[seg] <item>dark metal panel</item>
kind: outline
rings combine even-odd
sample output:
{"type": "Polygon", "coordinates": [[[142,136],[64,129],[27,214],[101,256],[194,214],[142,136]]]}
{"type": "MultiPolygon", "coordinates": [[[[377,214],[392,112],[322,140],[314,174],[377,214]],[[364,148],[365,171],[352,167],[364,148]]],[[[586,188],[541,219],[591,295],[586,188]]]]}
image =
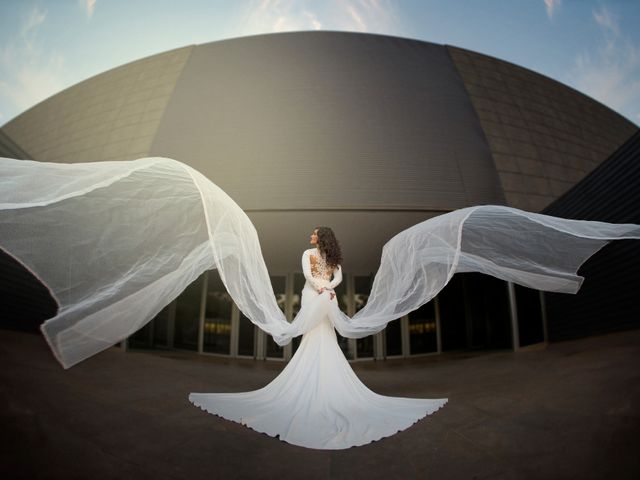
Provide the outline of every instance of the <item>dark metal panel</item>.
{"type": "Polygon", "coordinates": [[[0,128],[0,157],[4,157],[18,159],[31,159],[33,158],[0,128]]]}
{"type": "Polygon", "coordinates": [[[32,274],[15,259],[0,249],[0,328],[4,328],[25,331],[37,331],[40,324],[48,318],[54,316],[57,310],[57,304],[46,287],[32,274]]]}
{"type": "MultiPolygon", "coordinates": [[[[17,261],[0,249],[0,327],[26,331],[37,331],[39,325],[44,320],[54,315],[57,309],[57,305],[44,285],[17,261]]],[[[20,159],[31,159],[28,154],[2,130],[0,130],[0,157],[20,159]]]]}
{"type": "MultiPolygon", "coordinates": [[[[637,295],[640,290],[640,240],[623,240],[610,243],[582,266],[578,273],[586,277],[579,294],[574,295],[546,294],[547,311],[549,320],[549,335],[551,340],[560,340],[613,331],[640,327],[640,302],[637,295]]],[[[640,131],[637,132],[604,162],[581,182],[545,209],[543,213],[566,218],[604,221],[615,223],[640,223],[640,131]]]]}
{"type": "Polygon", "coordinates": [[[339,32],[297,32],[241,38],[196,46],[179,80],[151,147],[151,154],[177,158],[195,167],[223,188],[243,209],[448,210],[478,203],[504,203],[498,176],[485,138],[462,81],[445,48],[437,44],[385,36],[339,32]]]}
{"type": "Polygon", "coordinates": [[[581,180],[618,148],[637,130],[637,126],[616,112],[586,95],[543,75],[499,59],[468,50],[448,46],[448,50],[464,82],[491,149],[508,204],[529,211],[540,211],[581,180]]]}

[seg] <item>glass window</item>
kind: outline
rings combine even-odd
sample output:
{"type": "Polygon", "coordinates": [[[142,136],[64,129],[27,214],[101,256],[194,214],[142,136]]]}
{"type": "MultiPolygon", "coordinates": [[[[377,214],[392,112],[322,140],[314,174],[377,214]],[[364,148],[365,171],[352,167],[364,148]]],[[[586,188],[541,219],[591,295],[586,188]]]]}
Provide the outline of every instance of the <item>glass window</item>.
{"type": "Polygon", "coordinates": [[[176,300],[175,328],[174,335],[174,345],[176,348],[197,351],[198,347],[198,337],[199,319],[202,291],[205,272],[195,281],[188,286],[176,300]]]}
{"type": "Polygon", "coordinates": [[[511,323],[509,309],[509,301],[507,283],[504,281],[491,276],[478,273],[465,273],[466,286],[465,291],[469,304],[469,314],[471,318],[471,348],[483,348],[490,349],[509,348],[511,344],[511,323]]]}
{"type": "Polygon", "coordinates": [[[136,349],[153,349],[153,320],[145,325],[128,338],[128,344],[129,348],[136,349]]]}
{"type": "Polygon", "coordinates": [[[541,304],[540,299],[540,291],[518,285],[514,285],[516,296],[517,313],[519,334],[519,340],[520,346],[524,346],[544,341],[544,336],[541,304]]]}
{"type": "Polygon", "coordinates": [[[154,331],[153,336],[154,347],[162,347],[169,348],[169,330],[171,311],[173,307],[172,302],[161,310],[153,320],[154,331]]]}
{"type": "Polygon", "coordinates": [[[395,356],[402,355],[402,344],[401,323],[401,319],[390,321],[384,329],[385,335],[386,356],[395,356]]]}
{"type": "Polygon", "coordinates": [[[256,330],[258,327],[253,324],[241,311],[239,317],[239,327],[238,350],[238,355],[255,357],[255,348],[256,330]]]}
{"type": "Polygon", "coordinates": [[[408,321],[409,327],[409,334],[410,354],[416,354],[433,352],[437,352],[437,332],[436,323],[434,302],[432,301],[409,313],[409,317],[408,321]]]}
{"type": "Polygon", "coordinates": [[[465,301],[463,285],[463,274],[455,274],[442,291],[438,293],[440,311],[442,343],[442,347],[443,351],[460,349],[466,348],[466,318],[465,301]]]}
{"type": "Polygon", "coordinates": [[[230,354],[231,321],[232,307],[232,299],[226,290],[216,269],[208,272],[208,280],[203,337],[203,351],[213,353],[230,354]]]}
{"type": "Polygon", "coordinates": [[[128,338],[128,346],[133,349],[143,349],[168,348],[168,331],[169,319],[171,312],[172,305],[171,303],[165,307],[149,322],[128,338]]]}
{"type": "Polygon", "coordinates": [[[510,323],[508,293],[506,282],[487,275],[476,273],[463,273],[454,275],[450,282],[439,294],[440,316],[443,350],[475,348],[508,348],[510,344],[510,323]]]}

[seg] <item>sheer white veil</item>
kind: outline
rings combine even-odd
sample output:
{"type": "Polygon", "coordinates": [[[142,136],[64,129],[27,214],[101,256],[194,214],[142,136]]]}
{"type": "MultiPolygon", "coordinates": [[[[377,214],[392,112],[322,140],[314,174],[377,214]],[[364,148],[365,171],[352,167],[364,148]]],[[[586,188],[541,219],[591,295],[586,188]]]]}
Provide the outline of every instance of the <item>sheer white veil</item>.
{"type": "Polygon", "coordinates": [[[427,220],[399,233],[386,244],[367,305],[350,319],[324,294],[304,307],[290,324],[277,305],[254,226],[239,206],[222,190],[193,168],[170,158],[146,158],[132,161],[62,164],[0,158],[0,248],[18,260],[49,288],[59,307],[57,313],[40,327],[55,355],[65,369],[117,343],[141,328],[205,270],[216,268],[230,296],[247,317],[282,345],[313,327],[326,314],[343,336],[359,338],[380,331],[390,322],[430,301],[457,272],[477,271],[537,289],[575,294],[583,279],[576,274],[580,265],[612,239],[640,238],[640,225],[559,219],[502,206],[479,206],[462,209],[427,220]]]}

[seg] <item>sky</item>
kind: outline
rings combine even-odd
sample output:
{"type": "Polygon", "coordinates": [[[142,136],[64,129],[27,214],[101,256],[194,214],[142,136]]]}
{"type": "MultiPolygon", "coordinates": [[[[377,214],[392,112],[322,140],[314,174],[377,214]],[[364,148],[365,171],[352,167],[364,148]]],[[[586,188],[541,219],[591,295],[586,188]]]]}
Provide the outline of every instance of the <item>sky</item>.
{"type": "Polygon", "coordinates": [[[54,94],[83,80],[129,62],[179,47],[251,35],[292,31],[317,30],[361,32],[390,35],[461,47],[509,61],[550,77],[574,88],[603,103],[635,123],[640,123],[640,0],[181,0],[0,0],[0,125],[54,94]]]}

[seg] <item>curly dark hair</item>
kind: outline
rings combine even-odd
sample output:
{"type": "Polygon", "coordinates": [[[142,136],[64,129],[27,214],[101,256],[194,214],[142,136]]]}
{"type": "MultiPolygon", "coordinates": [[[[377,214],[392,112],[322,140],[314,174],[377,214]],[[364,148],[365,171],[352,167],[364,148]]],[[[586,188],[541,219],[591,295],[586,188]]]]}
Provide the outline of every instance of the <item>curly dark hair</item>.
{"type": "Polygon", "coordinates": [[[330,266],[334,268],[342,263],[342,255],[340,246],[338,240],[337,240],[333,231],[330,227],[321,226],[316,227],[318,239],[318,243],[317,244],[320,252],[324,254],[326,258],[326,263],[330,266]]]}

